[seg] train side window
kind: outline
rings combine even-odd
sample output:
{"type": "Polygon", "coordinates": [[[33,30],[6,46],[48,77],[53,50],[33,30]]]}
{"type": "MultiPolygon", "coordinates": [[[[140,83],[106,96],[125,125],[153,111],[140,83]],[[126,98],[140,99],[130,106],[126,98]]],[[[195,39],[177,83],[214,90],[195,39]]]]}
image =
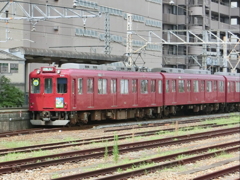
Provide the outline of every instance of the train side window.
{"type": "Polygon", "coordinates": [[[116,93],[116,79],[111,79],[111,93],[116,93]]]}
{"type": "Polygon", "coordinates": [[[31,92],[32,94],[36,94],[40,93],[40,79],[38,78],[32,78],[31,81],[31,92]]]}
{"type": "Polygon", "coordinates": [[[52,78],[45,78],[44,83],[44,93],[48,94],[52,93],[52,78]]]}
{"type": "Polygon", "coordinates": [[[83,79],[82,78],[78,78],[78,94],[82,94],[83,92],[83,79]]]}
{"type": "Polygon", "coordinates": [[[128,94],[128,80],[126,79],[121,79],[120,84],[121,94],[128,94]]]}
{"type": "Polygon", "coordinates": [[[207,81],[207,92],[212,92],[212,82],[211,81],[207,81]]]}
{"type": "Polygon", "coordinates": [[[137,81],[138,80],[134,79],[132,81],[132,92],[135,93],[137,92],[137,81]]]}
{"type": "Polygon", "coordinates": [[[231,82],[231,92],[234,92],[234,82],[231,82]]]}
{"type": "Polygon", "coordinates": [[[205,91],[205,83],[202,79],[201,84],[200,91],[203,92],[205,91]]]}
{"type": "Polygon", "coordinates": [[[151,80],[151,92],[156,92],[156,81],[155,80],[151,80]]]}
{"type": "Polygon", "coordinates": [[[107,79],[98,79],[98,94],[107,94],[107,79]]]}
{"type": "Polygon", "coordinates": [[[187,91],[190,92],[191,92],[191,81],[189,80],[187,80],[187,91]]]}
{"type": "Polygon", "coordinates": [[[172,92],[176,92],[176,80],[172,80],[172,92]]]}
{"type": "Polygon", "coordinates": [[[94,89],[93,84],[93,78],[89,78],[88,80],[87,78],[87,92],[89,93],[93,93],[93,87],[94,89]]]}
{"type": "Polygon", "coordinates": [[[169,80],[166,80],[166,91],[168,94],[169,90],[169,80]]]}
{"type": "Polygon", "coordinates": [[[228,91],[226,92],[230,92],[230,82],[228,82],[227,85],[228,91]]]}
{"type": "Polygon", "coordinates": [[[198,80],[194,80],[193,83],[194,88],[194,92],[199,92],[199,85],[198,80]]]}
{"type": "Polygon", "coordinates": [[[224,92],[224,82],[223,81],[219,81],[219,92],[224,92]]]}
{"type": "Polygon", "coordinates": [[[67,93],[67,78],[57,78],[57,93],[67,93]]]}
{"type": "Polygon", "coordinates": [[[185,92],[184,87],[185,89],[184,84],[185,83],[184,80],[179,80],[179,92],[185,92]]]}
{"type": "Polygon", "coordinates": [[[214,83],[213,86],[213,91],[217,91],[217,81],[212,82],[214,83]]]}
{"type": "Polygon", "coordinates": [[[158,83],[159,87],[158,90],[159,88],[159,93],[162,93],[162,80],[159,80],[158,83]]]}
{"type": "Polygon", "coordinates": [[[240,82],[236,82],[236,92],[240,92],[240,82]]]}
{"type": "Polygon", "coordinates": [[[146,94],[148,93],[148,80],[141,80],[141,93],[146,94]]]}

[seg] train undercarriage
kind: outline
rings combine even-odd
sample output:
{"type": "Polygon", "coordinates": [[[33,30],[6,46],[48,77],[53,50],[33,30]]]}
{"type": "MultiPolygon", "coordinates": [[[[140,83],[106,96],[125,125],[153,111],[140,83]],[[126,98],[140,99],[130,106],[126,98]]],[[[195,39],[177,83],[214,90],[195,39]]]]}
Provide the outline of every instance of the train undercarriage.
{"type": "Polygon", "coordinates": [[[65,111],[61,112],[57,111],[53,111],[31,112],[31,124],[34,125],[56,126],[75,125],[86,124],[90,121],[116,120],[133,119],[140,120],[167,117],[173,116],[179,114],[191,115],[196,114],[207,114],[221,112],[227,112],[240,111],[240,103],[227,103],[229,104],[221,103],[216,103],[214,104],[207,104],[185,105],[170,106],[158,107],[140,108],[128,109],[119,109],[105,110],[83,111],[65,111]]]}

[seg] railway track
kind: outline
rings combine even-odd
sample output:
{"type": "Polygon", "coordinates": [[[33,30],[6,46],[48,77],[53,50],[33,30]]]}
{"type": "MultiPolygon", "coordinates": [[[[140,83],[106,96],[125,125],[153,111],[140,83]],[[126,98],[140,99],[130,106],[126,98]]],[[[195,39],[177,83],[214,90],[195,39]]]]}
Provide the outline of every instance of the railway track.
{"type": "MultiPolygon", "coordinates": [[[[148,159],[141,161],[111,167],[83,173],[76,174],[68,176],[53,179],[56,180],[60,180],[81,179],[87,178],[106,179],[112,180],[117,179],[115,180],[122,179],[126,179],[131,177],[135,177],[143,174],[147,171],[149,172],[153,172],[160,169],[181,165],[203,159],[212,157],[222,153],[223,152],[231,152],[238,151],[240,148],[240,144],[239,146],[240,141],[236,141],[234,142],[221,144],[219,145],[211,146],[195,150],[186,151],[169,155],[155,158],[148,159]],[[146,169],[146,168],[140,170],[123,173],[115,175],[110,175],[108,174],[112,174],[120,169],[123,171],[129,169],[133,167],[139,167],[144,164],[146,164],[153,163],[151,164],[167,161],[169,161],[172,160],[172,162],[167,163],[160,165],[156,165],[146,169]],[[192,158],[188,158],[179,160],[174,160],[180,156],[185,156],[187,155],[196,155],[198,156],[196,156],[192,158]],[[212,153],[207,153],[209,149],[218,149],[216,152],[212,153]],[[106,174],[109,176],[101,178],[97,178],[97,176],[104,175],[106,174]],[[227,148],[228,149],[220,150],[219,149],[227,148]],[[203,153],[207,154],[199,155],[197,155],[203,153]],[[236,147],[231,147],[229,148],[229,146],[234,146],[236,147]]],[[[197,179],[195,180],[199,180],[201,179],[197,179]]],[[[236,170],[236,168],[233,169],[236,170]]]]}
{"type": "MultiPolygon", "coordinates": [[[[9,173],[30,169],[39,168],[39,167],[48,166],[65,163],[66,162],[74,162],[88,159],[93,158],[104,157],[105,147],[99,147],[101,148],[96,148],[78,151],[51,155],[47,156],[38,157],[4,162],[0,163],[0,174],[9,173]]],[[[123,144],[119,145],[119,152],[124,153],[133,151],[137,151],[143,149],[153,148],[157,147],[174,145],[179,144],[215,137],[219,137],[234,134],[239,133],[240,127],[231,128],[225,129],[192,134],[161,139],[146,141],[131,143],[123,144]]],[[[114,147],[108,147],[108,154],[112,154],[112,152],[114,147]]]]}
{"type": "MultiPolygon", "coordinates": [[[[94,143],[92,142],[97,143],[106,141],[111,142],[109,141],[114,141],[114,136],[105,136],[103,137],[93,138],[77,140],[73,141],[65,142],[52,143],[44,144],[29,146],[14,148],[4,149],[0,149],[0,156],[2,156],[11,153],[25,153],[34,151],[45,150],[49,150],[69,147],[74,146],[79,146],[94,143]]],[[[146,131],[142,132],[134,133],[134,136],[149,136],[158,134],[160,131],[163,132],[171,132],[177,130],[174,128],[169,128],[167,129],[150,131],[146,131]]],[[[214,124],[205,124],[193,126],[178,128],[178,130],[188,131],[193,129],[196,127],[207,128],[220,127],[228,125],[230,124],[227,124],[217,125],[213,123],[214,124]]],[[[128,138],[132,138],[133,134],[129,133],[127,134],[118,135],[119,140],[127,139],[128,138]]],[[[233,126],[236,123],[232,123],[233,126]]],[[[160,126],[163,124],[159,124],[160,126]]]]}
{"type": "MultiPolygon", "coordinates": [[[[239,165],[233,166],[232,167],[217,171],[201,176],[195,178],[192,180],[211,180],[211,179],[220,177],[226,175],[231,174],[229,173],[239,172],[240,168],[240,163],[239,165]]],[[[239,177],[238,179],[235,180],[237,180],[240,179],[239,177]]]]}
{"type": "Polygon", "coordinates": [[[49,129],[43,128],[32,128],[34,129],[23,130],[15,131],[11,131],[0,133],[0,138],[5,137],[7,137],[19,135],[24,135],[28,134],[41,133],[49,132],[58,131],[62,129],[60,128],[53,128],[49,129]]]}

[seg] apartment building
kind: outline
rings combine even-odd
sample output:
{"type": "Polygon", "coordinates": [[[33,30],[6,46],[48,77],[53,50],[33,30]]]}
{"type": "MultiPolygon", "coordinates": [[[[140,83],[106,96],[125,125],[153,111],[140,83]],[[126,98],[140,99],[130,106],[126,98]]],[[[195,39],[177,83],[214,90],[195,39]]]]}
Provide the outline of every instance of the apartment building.
{"type": "MultiPolygon", "coordinates": [[[[237,42],[227,46],[227,55],[231,52],[234,46],[239,53],[239,46],[236,46],[238,40],[234,35],[240,36],[240,2],[237,0],[130,0],[117,0],[113,1],[105,0],[76,0],[72,1],[50,0],[27,0],[22,6],[29,10],[28,3],[36,3],[40,9],[44,9],[46,5],[73,8],[86,10],[91,13],[101,12],[101,17],[91,18],[55,18],[36,21],[28,20],[12,20],[0,22],[0,49],[7,49],[15,47],[25,47],[83,52],[100,53],[110,53],[116,55],[132,55],[130,59],[136,66],[145,66],[150,68],[157,67],[196,68],[207,68],[213,71],[221,71],[223,67],[223,58],[224,50],[220,40],[226,36],[232,42],[237,42]],[[199,44],[199,38],[204,40],[204,42],[217,42],[213,44],[199,44]],[[175,33],[169,35],[169,31],[175,33]],[[193,34],[186,32],[190,30],[193,34]],[[206,31],[213,31],[211,34],[206,31]],[[190,42],[190,44],[184,42],[190,42]]],[[[20,81],[11,74],[15,73],[20,73],[20,66],[14,65],[15,72],[11,71],[12,64],[9,60],[4,63],[4,59],[0,59],[0,73],[10,77],[14,81],[20,81]]],[[[14,15],[9,9],[8,17],[24,16],[25,14],[19,10],[14,15]]],[[[236,53],[230,56],[233,66],[237,63],[239,55],[236,53]]],[[[30,70],[40,65],[32,64],[28,65],[30,70]]],[[[6,2],[0,2],[0,10],[6,5],[6,2]]],[[[1,18],[7,16],[6,12],[0,12],[1,18]]],[[[40,13],[36,13],[35,16],[44,16],[40,13]]]]}

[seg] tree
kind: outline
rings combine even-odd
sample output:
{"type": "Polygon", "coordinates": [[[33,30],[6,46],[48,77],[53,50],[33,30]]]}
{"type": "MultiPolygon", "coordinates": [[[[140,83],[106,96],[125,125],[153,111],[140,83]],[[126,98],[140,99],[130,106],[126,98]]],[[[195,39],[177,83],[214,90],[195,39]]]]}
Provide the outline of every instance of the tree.
{"type": "Polygon", "coordinates": [[[10,84],[10,79],[9,79],[4,76],[0,76],[0,107],[11,107],[22,106],[22,105],[24,101],[24,94],[21,90],[10,84]]]}

